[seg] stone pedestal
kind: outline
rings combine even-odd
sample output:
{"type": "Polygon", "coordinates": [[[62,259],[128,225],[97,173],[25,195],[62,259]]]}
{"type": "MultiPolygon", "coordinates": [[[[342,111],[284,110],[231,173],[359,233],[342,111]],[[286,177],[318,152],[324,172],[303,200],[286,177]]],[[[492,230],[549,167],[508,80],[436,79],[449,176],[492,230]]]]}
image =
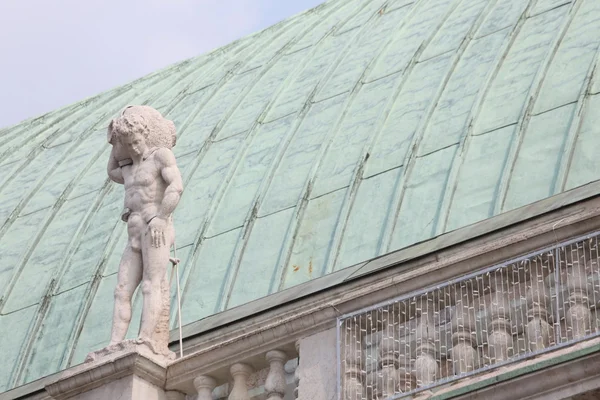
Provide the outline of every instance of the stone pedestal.
{"type": "Polygon", "coordinates": [[[75,400],[90,400],[109,399],[132,400],[168,400],[165,389],[167,358],[157,356],[146,345],[138,344],[134,341],[124,341],[118,350],[108,354],[101,354],[92,361],[76,366],[64,372],[57,381],[46,386],[46,391],[56,400],[70,399],[75,400]]]}

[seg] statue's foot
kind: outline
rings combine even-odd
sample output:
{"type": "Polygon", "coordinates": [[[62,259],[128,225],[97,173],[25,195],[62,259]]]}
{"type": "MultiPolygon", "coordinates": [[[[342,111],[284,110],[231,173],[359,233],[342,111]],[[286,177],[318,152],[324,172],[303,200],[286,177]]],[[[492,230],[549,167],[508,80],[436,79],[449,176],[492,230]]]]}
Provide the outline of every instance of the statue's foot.
{"type": "Polygon", "coordinates": [[[107,355],[124,349],[127,342],[126,340],[118,342],[110,342],[109,345],[99,350],[89,353],[86,357],[85,362],[92,362],[98,359],[107,355]]]}
{"type": "Polygon", "coordinates": [[[176,358],[175,353],[170,350],[167,345],[163,346],[158,345],[158,347],[156,342],[146,337],[138,337],[135,342],[140,345],[146,345],[154,353],[158,355],[166,357],[168,359],[172,360],[176,358]]]}

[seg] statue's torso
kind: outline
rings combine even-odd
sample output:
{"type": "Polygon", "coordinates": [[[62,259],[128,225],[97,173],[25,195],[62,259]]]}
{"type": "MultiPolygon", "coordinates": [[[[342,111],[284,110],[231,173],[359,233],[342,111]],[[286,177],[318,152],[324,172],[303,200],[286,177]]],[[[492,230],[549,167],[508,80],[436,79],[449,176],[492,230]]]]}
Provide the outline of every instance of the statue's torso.
{"type": "Polygon", "coordinates": [[[124,206],[132,213],[139,214],[142,218],[146,222],[156,215],[162,202],[167,185],[162,176],[160,168],[155,160],[156,150],[138,163],[123,168],[123,173],[125,192],[125,199],[124,206]]]}

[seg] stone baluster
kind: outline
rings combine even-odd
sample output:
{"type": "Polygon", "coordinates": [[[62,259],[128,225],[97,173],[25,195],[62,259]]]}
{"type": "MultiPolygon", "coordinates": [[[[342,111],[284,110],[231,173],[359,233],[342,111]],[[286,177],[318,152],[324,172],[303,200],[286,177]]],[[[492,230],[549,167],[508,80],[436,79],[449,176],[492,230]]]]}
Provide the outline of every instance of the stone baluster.
{"type": "Polygon", "coordinates": [[[167,391],[165,394],[167,400],[185,400],[186,395],[184,393],[177,391],[167,391]]]}
{"type": "Polygon", "coordinates": [[[282,400],[285,395],[286,383],[284,366],[287,356],[283,351],[277,350],[273,350],[266,353],[266,359],[270,366],[268,374],[265,383],[265,392],[266,390],[268,400],[282,400]]]}
{"type": "Polygon", "coordinates": [[[402,358],[399,358],[399,365],[397,373],[397,380],[398,378],[397,388],[398,392],[402,393],[406,393],[416,388],[415,377],[412,374],[412,367],[409,361],[402,358]]]}
{"type": "Polygon", "coordinates": [[[528,311],[527,315],[528,321],[525,328],[527,341],[527,346],[529,351],[537,351],[549,347],[553,341],[554,335],[554,330],[552,326],[548,321],[549,317],[548,309],[550,300],[549,290],[546,286],[543,268],[537,264],[533,264],[531,269],[530,284],[526,292],[526,300],[528,307],[528,311]]]}
{"type": "Polygon", "coordinates": [[[473,291],[473,285],[468,282],[463,282],[456,287],[455,304],[455,308],[452,323],[452,343],[451,356],[454,375],[460,375],[474,370],[480,367],[480,363],[479,354],[477,350],[476,319],[474,303],[475,299],[473,291]]]}
{"type": "Polygon", "coordinates": [[[197,377],[193,380],[193,384],[196,390],[197,394],[196,400],[213,400],[212,394],[217,384],[216,380],[212,377],[203,375],[197,377]]]}
{"type": "Polygon", "coordinates": [[[300,354],[299,350],[300,346],[300,339],[295,342],[296,353],[298,354],[298,364],[294,372],[294,381],[295,385],[294,392],[294,399],[298,399],[299,398],[299,394],[300,372],[300,354]]]}
{"type": "Polygon", "coordinates": [[[417,386],[422,387],[430,384],[440,377],[439,370],[439,366],[437,362],[437,352],[434,341],[435,337],[434,307],[433,300],[430,296],[428,297],[424,296],[417,301],[420,303],[421,313],[420,321],[416,330],[416,349],[415,374],[417,382],[417,386]]]}
{"type": "Polygon", "coordinates": [[[399,364],[398,360],[399,352],[398,332],[399,310],[400,304],[396,303],[387,310],[382,319],[382,336],[379,349],[380,361],[380,366],[382,381],[381,393],[384,399],[393,396],[396,392],[397,376],[399,364]]]}
{"type": "Polygon", "coordinates": [[[364,394],[364,390],[363,383],[366,377],[365,371],[363,371],[362,348],[362,336],[360,319],[355,317],[346,321],[344,325],[344,358],[343,391],[345,400],[359,400],[363,398],[364,394]]]}
{"type": "Polygon", "coordinates": [[[584,337],[591,332],[592,316],[590,309],[590,302],[588,296],[589,291],[594,290],[589,285],[588,278],[584,264],[577,262],[569,270],[569,275],[567,285],[569,290],[568,307],[566,315],[566,321],[569,334],[571,339],[578,339],[584,337]]]}
{"type": "Polygon", "coordinates": [[[514,345],[511,329],[511,324],[509,316],[509,305],[505,293],[501,292],[501,288],[497,287],[495,292],[492,296],[492,301],[490,309],[490,322],[488,328],[490,333],[488,337],[488,352],[489,362],[492,364],[507,360],[513,355],[514,345]]]}
{"type": "Polygon", "coordinates": [[[248,392],[247,383],[248,378],[253,371],[252,367],[246,364],[242,363],[235,363],[230,368],[230,372],[234,380],[233,387],[231,392],[227,400],[251,400],[248,392]]]}

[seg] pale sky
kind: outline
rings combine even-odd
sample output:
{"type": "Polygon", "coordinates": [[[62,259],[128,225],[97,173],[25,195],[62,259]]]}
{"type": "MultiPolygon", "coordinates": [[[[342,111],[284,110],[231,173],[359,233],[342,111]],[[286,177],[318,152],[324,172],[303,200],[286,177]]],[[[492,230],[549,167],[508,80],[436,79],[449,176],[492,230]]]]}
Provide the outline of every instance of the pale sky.
{"type": "Polygon", "coordinates": [[[163,67],[217,48],[324,2],[324,0],[0,0],[0,127],[11,125],[131,81],[163,67]]]}

